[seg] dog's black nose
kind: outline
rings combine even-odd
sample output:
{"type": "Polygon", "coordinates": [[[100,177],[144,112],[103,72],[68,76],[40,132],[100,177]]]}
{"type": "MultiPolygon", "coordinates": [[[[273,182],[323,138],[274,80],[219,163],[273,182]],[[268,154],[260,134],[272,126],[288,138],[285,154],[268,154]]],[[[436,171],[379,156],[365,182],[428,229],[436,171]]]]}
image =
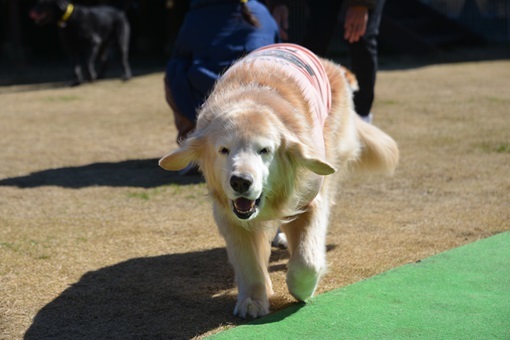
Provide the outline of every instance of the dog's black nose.
{"type": "Polygon", "coordinates": [[[237,192],[238,193],[242,194],[249,190],[249,189],[253,182],[252,178],[248,175],[236,176],[235,175],[230,177],[230,184],[233,190],[237,192]]]}

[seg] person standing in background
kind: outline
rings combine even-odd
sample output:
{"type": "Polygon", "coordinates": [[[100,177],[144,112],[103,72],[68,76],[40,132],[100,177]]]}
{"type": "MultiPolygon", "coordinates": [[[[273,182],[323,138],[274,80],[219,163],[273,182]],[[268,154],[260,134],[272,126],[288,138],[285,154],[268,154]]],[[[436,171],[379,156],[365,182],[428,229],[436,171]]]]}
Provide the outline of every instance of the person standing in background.
{"type": "Polygon", "coordinates": [[[173,112],[175,125],[178,131],[177,142],[179,143],[195,128],[197,109],[202,105],[217,79],[234,62],[246,54],[266,45],[280,42],[279,28],[266,6],[261,2],[254,0],[192,0],[187,14],[178,34],[172,55],[167,65],[164,82],[166,100],[173,112]]]}
{"type": "MultiPolygon", "coordinates": [[[[306,30],[302,45],[321,57],[326,57],[329,46],[339,20],[340,14],[344,14],[344,38],[348,44],[350,59],[350,69],[356,76],[360,89],[354,94],[354,102],[356,111],[361,118],[368,122],[372,122],[373,117],[371,110],[374,99],[374,92],[378,62],[377,40],[379,32],[379,28],[385,0],[307,0],[309,16],[306,30]]],[[[282,8],[278,11],[273,10],[273,14],[281,29],[286,30],[288,26],[288,14],[282,8]]]]}

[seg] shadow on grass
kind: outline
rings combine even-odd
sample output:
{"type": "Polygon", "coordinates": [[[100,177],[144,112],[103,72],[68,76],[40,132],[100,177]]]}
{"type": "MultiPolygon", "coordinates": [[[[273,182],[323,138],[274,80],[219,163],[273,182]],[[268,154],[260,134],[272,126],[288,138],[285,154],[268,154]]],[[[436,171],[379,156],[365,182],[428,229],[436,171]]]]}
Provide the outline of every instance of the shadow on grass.
{"type": "Polygon", "coordinates": [[[205,251],[134,259],[87,273],[77,282],[64,291],[54,300],[40,310],[25,335],[25,339],[45,339],[49,338],[68,339],[183,339],[204,333],[227,322],[236,324],[243,321],[233,318],[232,313],[235,302],[235,296],[229,294],[215,297],[217,293],[232,288],[233,273],[228,263],[225,249],[220,248],[205,251]]]}
{"type": "Polygon", "coordinates": [[[31,188],[43,186],[57,186],[76,189],[93,186],[130,187],[151,188],[169,184],[196,184],[204,181],[200,175],[188,176],[182,176],[175,172],[171,172],[161,169],[158,164],[158,159],[145,159],[143,160],[129,160],[120,162],[104,163],[95,163],[87,165],[74,167],[66,167],[35,172],[25,176],[2,179],[0,181],[0,186],[13,186],[21,188],[31,188]]]}
{"type": "MultiPolygon", "coordinates": [[[[204,251],[144,258],[137,258],[87,273],[39,311],[25,335],[25,339],[177,339],[188,339],[224,325],[238,325],[246,322],[231,315],[237,298],[232,293],[234,272],[227,261],[226,248],[217,248],[204,251]]],[[[274,248],[270,262],[288,258],[288,251],[274,248]]]]}

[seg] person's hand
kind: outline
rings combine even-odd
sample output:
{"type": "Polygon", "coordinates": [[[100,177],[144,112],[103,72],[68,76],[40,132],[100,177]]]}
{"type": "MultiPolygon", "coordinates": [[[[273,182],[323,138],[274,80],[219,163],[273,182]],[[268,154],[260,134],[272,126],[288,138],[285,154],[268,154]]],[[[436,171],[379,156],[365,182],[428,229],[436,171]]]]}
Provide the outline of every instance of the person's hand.
{"type": "Polygon", "coordinates": [[[350,43],[357,42],[365,34],[368,20],[368,8],[364,6],[350,6],[347,10],[345,19],[344,30],[344,38],[350,43]]]}
{"type": "Polygon", "coordinates": [[[278,5],[274,7],[272,11],[272,15],[278,25],[281,39],[285,41],[288,40],[288,33],[287,33],[289,26],[289,11],[287,6],[285,5],[278,5]]]}

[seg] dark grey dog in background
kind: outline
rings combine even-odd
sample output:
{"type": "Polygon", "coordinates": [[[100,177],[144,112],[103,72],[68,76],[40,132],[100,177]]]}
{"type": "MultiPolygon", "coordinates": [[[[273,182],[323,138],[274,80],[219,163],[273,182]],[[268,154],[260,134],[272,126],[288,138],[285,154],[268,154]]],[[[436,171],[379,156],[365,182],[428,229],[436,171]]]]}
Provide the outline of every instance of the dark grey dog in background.
{"type": "Polygon", "coordinates": [[[123,72],[122,79],[129,80],[132,76],[128,58],[129,50],[130,26],[124,11],[110,6],[85,6],[75,5],[66,0],[39,0],[30,13],[30,17],[38,24],[54,24],[58,25],[63,45],[68,52],[74,65],[74,71],[76,79],[71,85],[78,85],[86,81],[81,64],[85,64],[89,80],[93,81],[105,75],[109,48],[115,42],[119,49],[123,72]],[[96,71],[96,60],[99,64],[99,72],[96,71]]]}

